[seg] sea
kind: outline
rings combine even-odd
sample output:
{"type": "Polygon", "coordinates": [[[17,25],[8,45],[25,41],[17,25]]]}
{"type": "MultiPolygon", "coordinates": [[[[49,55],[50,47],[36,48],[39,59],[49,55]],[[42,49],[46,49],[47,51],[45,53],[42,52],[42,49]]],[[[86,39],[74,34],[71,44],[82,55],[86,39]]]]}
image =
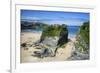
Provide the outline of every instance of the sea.
{"type": "MultiPolygon", "coordinates": [[[[68,38],[72,38],[76,37],[76,36],[79,31],[80,26],[67,26],[68,30],[68,38]]],[[[22,30],[22,32],[29,32],[38,33],[42,33],[42,30],[38,30],[30,29],[24,29],[26,30],[22,30]]]]}
{"type": "Polygon", "coordinates": [[[76,37],[77,33],[79,32],[80,26],[67,26],[68,30],[68,38],[72,38],[76,37]]]}

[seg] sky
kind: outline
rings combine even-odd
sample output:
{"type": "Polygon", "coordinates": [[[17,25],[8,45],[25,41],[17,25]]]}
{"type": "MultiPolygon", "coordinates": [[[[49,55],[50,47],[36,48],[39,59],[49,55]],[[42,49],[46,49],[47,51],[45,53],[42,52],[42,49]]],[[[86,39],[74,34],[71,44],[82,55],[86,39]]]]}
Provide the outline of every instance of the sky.
{"type": "Polygon", "coordinates": [[[38,22],[42,22],[48,24],[65,24],[71,26],[81,26],[84,22],[89,21],[90,16],[89,13],[75,12],[62,12],[58,11],[60,12],[56,11],[46,11],[32,10],[21,10],[21,20],[24,20],[38,22]]]}

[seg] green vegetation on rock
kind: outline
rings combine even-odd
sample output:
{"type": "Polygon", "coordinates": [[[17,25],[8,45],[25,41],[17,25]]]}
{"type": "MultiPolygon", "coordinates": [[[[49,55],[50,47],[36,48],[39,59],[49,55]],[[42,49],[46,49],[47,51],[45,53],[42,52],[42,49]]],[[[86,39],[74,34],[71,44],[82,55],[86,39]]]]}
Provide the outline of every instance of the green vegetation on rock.
{"type": "Polygon", "coordinates": [[[40,41],[41,42],[42,41],[47,37],[58,37],[60,39],[57,41],[57,45],[62,45],[68,41],[68,30],[66,25],[65,24],[59,25],[60,24],[56,24],[54,25],[49,25],[43,30],[42,35],[40,41]]]}
{"type": "Polygon", "coordinates": [[[76,48],[81,52],[85,53],[89,52],[89,22],[87,22],[83,23],[83,24],[80,28],[79,35],[78,33],[77,39],[77,43],[75,43],[76,48]]]}
{"type": "Polygon", "coordinates": [[[58,48],[62,46],[66,43],[68,42],[68,30],[67,25],[63,24],[62,25],[56,24],[52,25],[48,25],[44,30],[43,28],[42,34],[40,39],[40,43],[42,43],[47,46],[51,48],[48,49],[50,50],[51,49],[54,49],[53,54],[53,56],[55,56],[58,48]],[[49,45],[50,46],[48,46],[48,45],[49,45]]]}
{"type": "Polygon", "coordinates": [[[79,33],[86,43],[89,44],[89,22],[85,22],[81,27],[80,29],[80,33],[79,33]]]}
{"type": "Polygon", "coordinates": [[[61,31],[63,28],[62,29],[61,25],[51,25],[47,27],[43,30],[43,31],[42,35],[45,36],[51,37],[58,36],[59,36],[61,31]]]}
{"type": "Polygon", "coordinates": [[[44,23],[40,22],[31,22],[25,21],[21,21],[21,30],[25,29],[29,29],[40,30],[45,29],[48,25],[44,23]]]}

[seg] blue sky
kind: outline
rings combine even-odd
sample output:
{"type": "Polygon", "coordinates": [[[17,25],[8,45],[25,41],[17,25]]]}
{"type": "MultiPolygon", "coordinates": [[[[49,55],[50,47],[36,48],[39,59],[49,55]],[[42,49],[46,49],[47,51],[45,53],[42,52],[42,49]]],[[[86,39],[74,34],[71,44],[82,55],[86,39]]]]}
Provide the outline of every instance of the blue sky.
{"type": "Polygon", "coordinates": [[[89,21],[90,16],[89,13],[84,13],[80,12],[82,13],[78,12],[63,12],[49,11],[44,11],[30,10],[21,10],[21,20],[28,20],[36,22],[41,22],[49,24],[66,24],[72,26],[79,26],[83,24],[83,22],[89,21]]]}

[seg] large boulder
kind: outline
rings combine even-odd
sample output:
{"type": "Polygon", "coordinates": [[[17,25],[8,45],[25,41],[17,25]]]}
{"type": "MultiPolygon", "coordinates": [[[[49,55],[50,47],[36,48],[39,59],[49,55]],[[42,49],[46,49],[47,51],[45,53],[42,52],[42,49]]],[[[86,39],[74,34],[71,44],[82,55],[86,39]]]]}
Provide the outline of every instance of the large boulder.
{"type": "Polygon", "coordinates": [[[49,54],[50,57],[51,55],[54,56],[57,50],[57,48],[68,42],[68,33],[67,26],[63,24],[61,25],[56,24],[54,25],[48,25],[48,27],[47,27],[43,30],[42,35],[40,39],[40,42],[38,43],[42,43],[45,47],[46,45],[46,48],[49,48],[48,51],[52,51],[51,54],[52,55],[49,54]]]}
{"type": "Polygon", "coordinates": [[[67,26],[63,24],[61,25],[56,24],[54,25],[50,25],[46,28],[43,30],[42,35],[40,41],[40,43],[43,43],[49,45],[50,47],[54,47],[61,46],[62,45],[68,41],[68,33],[67,26]]]}

